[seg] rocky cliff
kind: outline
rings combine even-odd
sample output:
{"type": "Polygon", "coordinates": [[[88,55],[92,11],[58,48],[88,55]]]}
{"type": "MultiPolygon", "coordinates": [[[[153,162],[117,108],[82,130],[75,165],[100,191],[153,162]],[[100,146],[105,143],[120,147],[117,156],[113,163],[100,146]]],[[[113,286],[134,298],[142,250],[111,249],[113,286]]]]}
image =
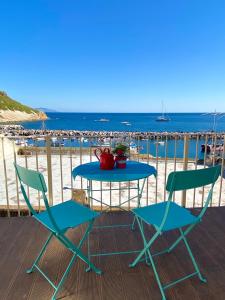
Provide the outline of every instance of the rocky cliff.
{"type": "Polygon", "coordinates": [[[5,92],[1,91],[0,92],[0,123],[11,122],[27,121],[38,120],[43,120],[47,119],[47,115],[45,113],[27,106],[22,104],[21,103],[10,98],[5,92]]]}

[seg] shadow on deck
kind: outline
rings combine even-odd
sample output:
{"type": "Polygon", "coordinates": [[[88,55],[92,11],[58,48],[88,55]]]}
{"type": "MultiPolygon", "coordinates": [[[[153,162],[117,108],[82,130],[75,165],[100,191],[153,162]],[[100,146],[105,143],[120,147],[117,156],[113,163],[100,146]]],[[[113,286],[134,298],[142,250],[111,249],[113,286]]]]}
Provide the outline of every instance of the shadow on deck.
{"type": "MultiPolygon", "coordinates": [[[[38,272],[28,275],[25,271],[32,263],[47,236],[48,232],[31,217],[16,217],[12,218],[0,218],[0,268],[1,272],[0,289],[0,299],[39,299],[51,299],[54,290],[38,272]]],[[[132,269],[127,266],[136,255],[117,255],[109,257],[96,257],[91,260],[105,273],[101,277],[92,272],[86,274],[84,262],[78,260],[75,264],[58,296],[58,299],[91,300],[91,299],[116,300],[140,300],[161,299],[160,293],[154,277],[152,269],[141,263],[132,269]]],[[[208,283],[203,285],[196,276],[173,287],[166,292],[168,299],[225,299],[225,207],[219,208],[209,208],[203,221],[188,237],[189,241],[203,274],[207,277],[208,283]]],[[[117,251],[136,250],[142,248],[142,242],[137,228],[133,233],[129,228],[116,228],[112,229],[95,229],[91,234],[91,248],[95,251],[117,251]]],[[[155,259],[163,284],[186,274],[193,272],[193,268],[184,246],[181,243],[173,253],[160,256],[155,259]]],[[[57,241],[53,240],[40,264],[42,269],[53,279],[58,281],[72,255],[57,241]]],[[[101,216],[96,223],[109,224],[131,222],[132,218],[130,213],[119,212],[101,216]]],[[[157,251],[169,245],[177,236],[177,232],[169,232],[156,243],[153,249],[157,251]]],[[[85,228],[71,230],[68,234],[75,243],[85,228]]],[[[149,236],[153,233],[153,229],[149,229],[149,236]]],[[[86,245],[82,248],[86,254],[86,245]]]]}

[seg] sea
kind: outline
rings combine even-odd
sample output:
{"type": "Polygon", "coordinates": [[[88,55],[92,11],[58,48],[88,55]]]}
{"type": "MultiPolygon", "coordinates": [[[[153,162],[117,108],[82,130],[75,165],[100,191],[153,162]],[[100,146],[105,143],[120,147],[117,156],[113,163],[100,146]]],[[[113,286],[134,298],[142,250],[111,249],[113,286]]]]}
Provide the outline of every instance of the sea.
{"type": "MultiPolygon", "coordinates": [[[[132,131],[139,132],[208,132],[213,130],[219,132],[225,132],[225,117],[218,116],[214,117],[212,114],[194,113],[170,113],[166,115],[170,120],[167,122],[157,122],[156,119],[161,115],[157,113],[63,113],[56,112],[52,113],[47,113],[48,119],[44,122],[40,121],[20,123],[27,129],[40,129],[44,127],[49,130],[64,130],[97,131],[121,131],[128,132],[132,131]]],[[[140,153],[147,153],[148,150],[154,157],[157,150],[159,156],[164,157],[166,156],[171,158],[174,157],[175,148],[176,146],[176,156],[179,158],[183,157],[183,148],[184,150],[183,140],[178,140],[175,147],[175,142],[169,139],[167,148],[162,144],[156,147],[154,141],[150,141],[150,145],[145,141],[140,141],[140,153]]],[[[196,141],[192,140],[189,144],[189,158],[195,158],[196,154],[196,141]]],[[[76,140],[63,141],[64,146],[79,146],[79,142],[76,140]]],[[[198,150],[199,149],[198,157],[201,158],[203,155],[200,150],[204,140],[199,140],[198,150]]],[[[89,147],[93,141],[83,142],[83,147],[89,147]]],[[[38,143],[42,146],[42,140],[38,143]]],[[[133,143],[137,143],[137,141],[133,141],[133,143]]]]}
{"type": "MultiPolygon", "coordinates": [[[[156,122],[156,118],[161,114],[153,113],[63,113],[55,112],[53,113],[47,113],[49,119],[45,121],[46,128],[50,130],[74,130],[113,131],[138,131],[142,132],[145,131],[168,132],[200,132],[209,131],[214,129],[220,132],[225,130],[225,117],[219,119],[219,115],[216,119],[216,128],[214,128],[214,115],[206,115],[202,113],[171,113],[166,115],[171,120],[168,122],[156,122]],[[102,118],[108,121],[102,122],[102,118]],[[122,123],[127,122],[129,123],[122,123]]],[[[42,126],[42,121],[37,121],[31,122],[21,123],[26,128],[40,129],[42,126]]]]}

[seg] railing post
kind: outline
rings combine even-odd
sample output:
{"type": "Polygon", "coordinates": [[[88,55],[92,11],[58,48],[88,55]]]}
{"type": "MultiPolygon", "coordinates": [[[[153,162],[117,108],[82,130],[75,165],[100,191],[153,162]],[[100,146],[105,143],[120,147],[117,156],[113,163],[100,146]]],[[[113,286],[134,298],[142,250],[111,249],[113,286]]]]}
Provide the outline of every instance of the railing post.
{"type": "Polygon", "coordinates": [[[6,202],[7,200],[7,216],[10,217],[10,213],[9,200],[8,185],[7,172],[6,162],[5,155],[4,143],[4,139],[5,138],[1,137],[1,141],[2,153],[3,166],[4,170],[5,184],[6,202]]]}
{"type": "MultiPolygon", "coordinates": [[[[221,171],[220,183],[219,192],[219,199],[218,206],[221,206],[221,202],[222,190],[223,181],[224,177],[223,178],[225,163],[225,143],[223,142],[224,143],[223,146],[222,156],[221,171]]],[[[223,139],[225,142],[225,136],[224,134],[223,139]]]]}
{"type": "Polygon", "coordinates": [[[47,162],[47,166],[48,184],[48,191],[49,205],[52,206],[53,204],[53,196],[52,179],[52,169],[51,152],[51,141],[50,137],[46,137],[46,148],[47,162]]]}
{"type": "MultiPolygon", "coordinates": [[[[183,169],[184,171],[188,169],[188,159],[189,141],[189,137],[190,136],[186,135],[184,137],[184,144],[183,161],[183,169]]],[[[186,205],[186,190],[182,191],[182,206],[185,207],[186,205]]]]}

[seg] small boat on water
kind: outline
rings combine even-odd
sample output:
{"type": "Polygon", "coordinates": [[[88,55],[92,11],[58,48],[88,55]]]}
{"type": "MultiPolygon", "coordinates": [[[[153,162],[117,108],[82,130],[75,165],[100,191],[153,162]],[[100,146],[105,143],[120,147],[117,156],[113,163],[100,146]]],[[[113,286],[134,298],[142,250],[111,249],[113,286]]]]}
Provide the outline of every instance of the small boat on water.
{"type": "Polygon", "coordinates": [[[63,147],[64,146],[64,142],[57,139],[57,137],[53,137],[51,138],[52,142],[51,143],[51,147],[63,147]]]}
{"type": "Polygon", "coordinates": [[[202,153],[206,152],[207,154],[212,153],[222,153],[224,148],[224,144],[222,143],[220,144],[206,144],[208,145],[202,144],[201,147],[201,152],[204,152],[202,153]]]}
{"type": "Polygon", "coordinates": [[[167,122],[171,120],[163,114],[155,119],[157,120],[155,121],[160,122],[167,122]]]}
{"type": "Polygon", "coordinates": [[[45,141],[45,137],[39,137],[38,136],[37,141],[45,141]]]}
{"type": "Polygon", "coordinates": [[[98,146],[105,147],[111,147],[111,142],[110,138],[101,138],[103,139],[99,139],[98,142],[98,146]]]}
{"type": "Polygon", "coordinates": [[[164,146],[165,145],[165,141],[159,141],[154,143],[157,144],[161,146],[164,146]]]}
{"type": "Polygon", "coordinates": [[[104,118],[100,118],[102,119],[95,120],[95,122],[109,122],[111,120],[104,118]]]}
{"type": "Polygon", "coordinates": [[[130,151],[137,153],[138,151],[138,145],[137,147],[136,143],[132,142],[130,142],[129,148],[130,146],[130,151]]]}
{"type": "Polygon", "coordinates": [[[64,143],[59,141],[55,141],[51,143],[51,147],[64,147],[64,143]]]}
{"type": "Polygon", "coordinates": [[[26,140],[22,140],[18,139],[15,141],[15,145],[20,146],[24,146],[22,147],[28,146],[28,141],[26,140]]]}
{"type": "Polygon", "coordinates": [[[86,143],[88,142],[88,139],[84,137],[81,137],[80,141],[81,139],[81,142],[86,143]]]}
{"type": "Polygon", "coordinates": [[[131,126],[132,124],[128,121],[123,121],[120,123],[127,126],[131,126]]]}

